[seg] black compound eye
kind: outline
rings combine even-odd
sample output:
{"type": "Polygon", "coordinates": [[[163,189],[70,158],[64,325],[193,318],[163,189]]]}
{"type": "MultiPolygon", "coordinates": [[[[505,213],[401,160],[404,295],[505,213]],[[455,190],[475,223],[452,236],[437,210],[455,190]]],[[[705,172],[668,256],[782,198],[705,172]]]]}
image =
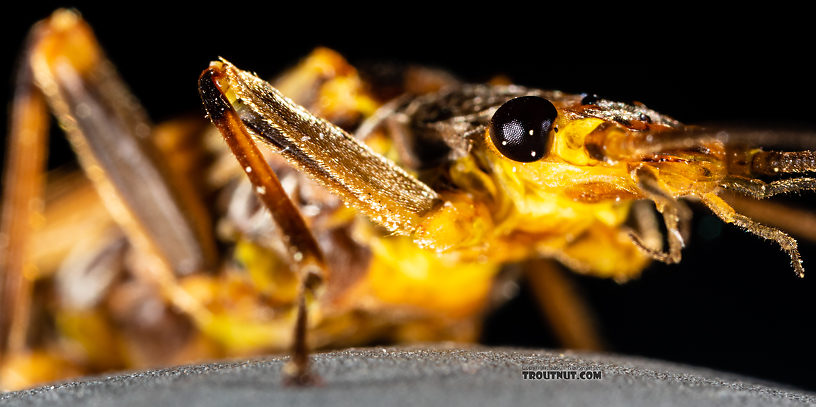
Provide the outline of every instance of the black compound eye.
{"type": "Polygon", "coordinates": [[[546,99],[535,96],[524,96],[509,100],[499,107],[492,117],[490,125],[490,137],[495,147],[507,158],[520,162],[531,162],[539,160],[545,154],[550,136],[550,131],[557,116],[557,111],[551,102],[546,99]]]}
{"type": "Polygon", "coordinates": [[[584,94],[580,102],[581,105],[596,105],[600,99],[597,94],[584,94]]]}

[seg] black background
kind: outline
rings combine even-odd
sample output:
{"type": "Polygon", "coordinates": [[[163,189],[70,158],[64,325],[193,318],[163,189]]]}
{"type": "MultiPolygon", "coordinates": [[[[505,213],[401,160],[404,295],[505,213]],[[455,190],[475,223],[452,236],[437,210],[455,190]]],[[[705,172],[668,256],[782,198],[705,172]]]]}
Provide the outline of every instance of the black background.
{"type": "MultiPolygon", "coordinates": [[[[812,35],[796,17],[802,10],[760,10],[761,15],[747,15],[743,9],[714,14],[705,8],[665,11],[633,5],[604,8],[590,5],[523,7],[505,3],[464,10],[439,10],[439,4],[383,3],[371,6],[337,4],[325,9],[315,4],[267,4],[261,9],[241,4],[173,6],[131,2],[102,7],[73,3],[94,28],[109,56],[156,122],[184,113],[201,114],[195,79],[209,61],[221,55],[241,67],[271,77],[319,45],[333,47],[354,62],[369,60],[419,63],[443,67],[470,81],[482,81],[503,73],[522,85],[591,93],[626,101],[637,100],[686,122],[755,122],[816,128],[813,97],[815,88],[812,35]]],[[[796,279],[786,257],[777,247],[725,224],[714,238],[703,238],[700,225],[717,229],[719,224],[703,211],[696,211],[695,235],[680,265],[652,265],[640,279],[624,285],[582,276],[574,277],[597,313],[610,350],[704,366],[741,373],[815,390],[816,336],[811,329],[816,278],[796,279]]],[[[493,316],[484,337],[488,343],[527,346],[556,346],[525,288],[520,296],[493,316]]],[[[56,6],[18,3],[18,11],[4,10],[0,95],[9,101],[12,67],[28,26],[49,14],[56,6]]],[[[51,166],[70,160],[71,152],[61,138],[53,136],[51,166]]],[[[816,272],[816,245],[802,241],[804,265],[816,272]]],[[[793,200],[814,207],[813,193],[793,200]]]]}

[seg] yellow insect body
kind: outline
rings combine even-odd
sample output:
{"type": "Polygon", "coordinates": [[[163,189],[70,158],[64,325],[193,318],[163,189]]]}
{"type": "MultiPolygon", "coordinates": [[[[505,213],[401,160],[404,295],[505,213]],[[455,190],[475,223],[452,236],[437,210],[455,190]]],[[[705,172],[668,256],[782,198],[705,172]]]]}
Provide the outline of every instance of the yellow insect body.
{"type": "MultiPolygon", "coordinates": [[[[352,66],[332,50],[318,49],[271,85],[225,61],[213,62],[198,80],[209,117],[223,135],[200,124],[177,122],[154,127],[126,112],[140,112],[108,64],[88,28],[75,12],[61,10],[35,28],[21,85],[30,104],[19,103],[13,118],[21,124],[11,138],[9,151],[27,151],[21,135],[40,134],[45,99],[54,107],[99,195],[78,175],[71,176],[71,193],[47,204],[47,228],[34,234],[29,224],[5,223],[2,231],[19,237],[2,263],[0,336],[0,386],[15,389],[50,380],[109,370],[161,365],[295,348],[295,359],[305,357],[306,331],[309,345],[318,348],[363,344],[373,341],[476,340],[481,319],[502,292],[504,266],[552,258],[575,271],[622,281],[637,276],[652,259],[679,262],[689,214],[680,198],[697,198],[720,218],[780,244],[789,254],[798,273],[802,272],[795,241],[786,234],[737,214],[720,196],[726,188],[758,198],[815,187],[815,180],[806,177],[764,182],[759,175],[814,171],[808,151],[777,153],[733,145],[719,135],[681,124],[642,106],[509,85],[464,85],[445,73],[426,69],[408,70],[398,88],[406,94],[392,101],[380,100],[352,66]],[[547,147],[518,162],[497,140],[493,116],[509,102],[529,96],[551,104],[555,115],[542,132],[547,147]],[[145,197],[167,195],[166,206],[184,215],[161,219],[139,212],[145,197]],[[120,146],[87,147],[111,133],[105,129],[124,129],[121,138],[136,145],[128,159],[117,158],[120,146]],[[151,174],[168,173],[135,185],[122,162],[151,174]],[[109,117],[93,118],[95,104],[97,95],[113,104],[109,117]],[[666,226],[666,244],[656,225],[655,208],[666,226]],[[164,241],[165,231],[179,232],[179,243],[164,241]],[[91,287],[92,295],[80,296],[71,287],[91,287]],[[36,247],[27,243],[39,238],[57,243],[36,247]],[[28,313],[32,291],[37,302],[37,314],[28,313]],[[75,229],[94,230],[94,236],[73,236],[75,229]],[[71,218],[54,209],[71,203],[71,218]],[[26,341],[29,326],[36,328],[37,337],[26,341]],[[100,213],[103,202],[112,215],[100,213]],[[179,256],[179,246],[191,255],[179,256]]],[[[13,161],[5,173],[23,175],[4,191],[4,209],[26,218],[37,217],[39,171],[13,161]]],[[[593,338],[580,313],[581,304],[565,293],[563,326],[578,327],[570,337],[593,338]]],[[[299,360],[297,374],[303,375],[307,361],[299,360]]]]}

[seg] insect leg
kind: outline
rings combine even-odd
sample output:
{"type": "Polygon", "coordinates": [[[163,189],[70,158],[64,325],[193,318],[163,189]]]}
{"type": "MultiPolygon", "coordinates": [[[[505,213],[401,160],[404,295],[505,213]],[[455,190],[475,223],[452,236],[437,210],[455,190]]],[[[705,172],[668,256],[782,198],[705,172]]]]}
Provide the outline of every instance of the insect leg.
{"type": "Polygon", "coordinates": [[[785,179],[766,182],[756,179],[728,176],[723,183],[723,187],[751,197],[755,199],[764,199],[780,194],[795,192],[806,190],[812,191],[816,191],[816,178],[809,178],[805,177],[785,179]]]}
{"type": "Polygon", "coordinates": [[[700,197],[703,203],[716,215],[726,223],[732,223],[756,235],[766,239],[776,241],[783,250],[790,256],[794,270],[799,277],[804,277],[804,270],[798,250],[798,246],[796,240],[786,233],[778,229],[761,224],[743,215],[739,214],[727,203],[721,198],[714,193],[707,193],[700,197]]]}
{"type": "Polygon", "coordinates": [[[644,242],[638,234],[630,233],[633,242],[653,258],[666,263],[678,263],[681,258],[681,252],[690,229],[689,220],[691,216],[690,210],[682,203],[667,193],[663,191],[654,175],[643,166],[634,171],[634,176],[642,193],[650,200],[654,202],[657,209],[662,215],[667,232],[668,251],[658,251],[644,242]]]}
{"type": "Polygon", "coordinates": [[[306,296],[315,289],[319,280],[325,277],[326,268],[322,251],[296,206],[288,197],[278,179],[255,144],[249,131],[225,96],[218,67],[212,67],[203,72],[199,80],[199,89],[208,116],[221,133],[254,187],[258,196],[281,229],[290,258],[290,262],[295,268],[300,280],[299,292],[297,302],[297,316],[294,332],[292,357],[286,371],[289,381],[295,384],[307,384],[312,380],[308,372],[308,350],[306,346],[307,313],[306,304],[306,296]]]}
{"type": "MultiPolygon", "coordinates": [[[[23,57],[12,119],[15,123],[9,141],[10,158],[5,176],[15,181],[6,183],[3,228],[10,244],[4,250],[9,254],[3,256],[11,266],[4,265],[4,292],[14,292],[20,285],[20,275],[30,238],[28,222],[41,197],[46,131],[41,122],[45,122],[47,101],[64,129],[86,174],[93,182],[107,209],[126,232],[130,241],[145,255],[145,276],[160,286],[168,298],[195,318],[204,316],[203,310],[177,286],[173,272],[182,274],[211,269],[218,261],[206,206],[190,185],[174,178],[151,138],[151,126],[142,110],[105,57],[89,26],[74,11],[58,10],[50,17],[34,26],[30,34],[23,57]]],[[[22,321],[27,302],[13,299],[20,294],[3,294],[3,315],[15,314],[14,320],[22,321]]],[[[4,318],[1,329],[9,325],[4,318]]]]}
{"type": "Polygon", "coordinates": [[[542,312],[550,322],[556,335],[563,346],[572,349],[591,350],[598,351],[604,348],[602,340],[597,328],[595,319],[589,306],[560,266],[553,260],[539,259],[525,263],[525,275],[536,298],[542,312]]]}
{"type": "Polygon", "coordinates": [[[723,191],[718,194],[723,199],[739,213],[757,221],[786,231],[797,237],[816,242],[816,214],[802,208],[798,208],[778,202],[756,200],[734,192],[723,191]]]}
{"type": "Polygon", "coordinates": [[[647,201],[638,201],[633,204],[632,211],[637,227],[637,231],[633,230],[629,230],[629,235],[633,241],[640,249],[650,253],[654,252],[658,253],[663,250],[663,238],[651,203],[647,201]]]}
{"type": "Polygon", "coordinates": [[[216,261],[216,252],[207,211],[202,200],[188,183],[175,179],[151,138],[152,125],[104,55],[88,25],[74,11],[58,10],[52,16],[35,27],[32,32],[31,56],[28,60],[37,86],[43,89],[45,96],[65,130],[83,168],[94,183],[109,210],[137,247],[148,253],[153,253],[172,270],[181,275],[212,268],[216,261]]]}
{"type": "MultiPolygon", "coordinates": [[[[31,232],[43,208],[44,170],[48,128],[48,112],[44,97],[34,84],[30,67],[22,62],[17,73],[15,91],[11,113],[11,126],[6,148],[6,165],[3,176],[2,218],[0,218],[0,366],[6,353],[15,353],[24,348],[28,324],[32,279],[30,270],[33,266],[30,260],[31,232]]],[[[29,44],[22,60],[28,60],[31,48],[29,44]]]]}
{"type": "MultiPolygon", "coordinates": [[[[204,103],[214,109],[233,109],[255,138],[276,149],[289,163],[321,183],[351,206],[356,208],[378,223],[395,232],[410,235],[418,230],[429,213],[443,205],[437,193],[390,161],[377,154],[338,127],[311,114],[285,97],[270,85],[249,73],[238,69],[225,61],[212,63],[203,75],[199,85],[211,87],[213,91],[201,92],[204,103]],[[218,86],[210,85],[214,80],[218,82],[218,86]]],[[[213,110],[213,119],[222,113],[213,110]]]]}

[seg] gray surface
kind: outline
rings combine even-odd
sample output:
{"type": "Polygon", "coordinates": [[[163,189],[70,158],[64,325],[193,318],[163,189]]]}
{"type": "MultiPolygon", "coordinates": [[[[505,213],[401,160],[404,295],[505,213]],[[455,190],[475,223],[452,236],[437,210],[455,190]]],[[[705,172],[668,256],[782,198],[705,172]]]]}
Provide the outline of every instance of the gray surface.
{"type": "Polygon", "coordinates": [[[491,348],[400,347],[355,349],[314,355],[314,369],[322,376],[323,385],[309,388],[282,387],[281,373],[284,357],[214,363],[93,378],[0,395],[0,406],[38,405],[133,406],[175,405],[222,406],[298,406],[317,405],[350,406],[383,405],[394,406],[434,405],[457,406],[492,405],[656,406],[661,405],[697,406],[773,406],[816,405],[816,395],[719,372],[648,360],[621,356],[491,348]],[[523,380],[521,371],[528,368],[540,368],[550,370],[602,370],[603,379],[590,381],[568,380],[523,380]]]}

